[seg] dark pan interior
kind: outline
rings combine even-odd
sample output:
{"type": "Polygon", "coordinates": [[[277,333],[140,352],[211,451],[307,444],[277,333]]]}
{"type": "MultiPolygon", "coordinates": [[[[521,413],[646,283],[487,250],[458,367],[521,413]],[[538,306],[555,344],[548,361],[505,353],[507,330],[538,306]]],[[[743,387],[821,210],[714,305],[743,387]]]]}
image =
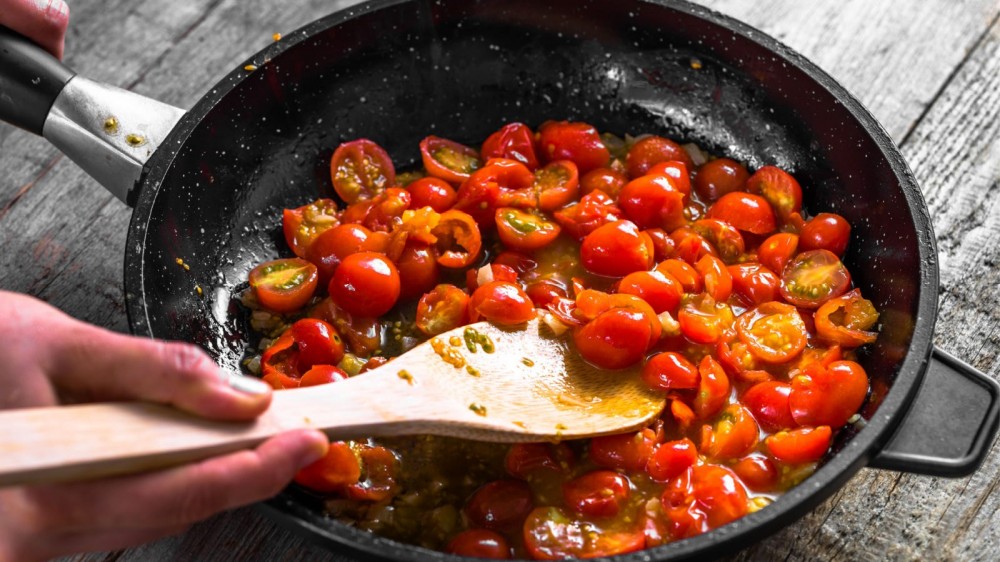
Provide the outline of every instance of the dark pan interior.
{"type": "MultiPolygon", "coordinates": [[[[253,264],[287,254],[280,231],[281,209],[332,194],[327,163],[334,148],[344,141],[366,136],[387,148],[399,168],[419,161],[417,142],[430,133],[475,145],[503,123],[520,120],[534,127],[548,119],[584,120],[615,134],[655,133],[699,145],[707,151],[745,161],[751,169],[772,163],[791,171],[804,186],[807,209],[836,211],[848,218],[854,229],[847,261],[856,282],[883,313],[882,337],[863,361],[875,389],[864,414],[870,419],[905,363],[920,364],[928,353],[929,327],[917,329],[919,345],[907,355],[918,321],[933,322],[935,291],[921,290],[923,284],[936,283],[936,267],[925,207],[894,147],[866,112],[819,71],[768,38],[700,8],[681,3],[558,1],[442,1],[375,2],[316,22],[255,56],[256,71],[235,70],[196,106],[150,162],[130,233],[126,270],[130,318],[136,333],[200,343],[228,367],[237,368],[251,339],[245,314],[233,300],[253,264]]],[[[385,555],[424,558],[428,555],[327,523],[298,498],[287,494],[273,504],[320,535],[385,555]]],[[[726,535],[752,537],[753,526],[771,528],[819,501],[820,491],[810,490],[707,537],[688,542],[695,546],[738,543],[726,535]]],[[[872,444],[884,438],[886,424],[877,433],[834,459],[817,475],[826,494],[865,462],[872,444]]],[[[681,555],[691,549],[673,545],[657,551],[660,556],[681,555]]],[[[889,408],[892,415],[913,389],[905,388],[889,408]]]]}

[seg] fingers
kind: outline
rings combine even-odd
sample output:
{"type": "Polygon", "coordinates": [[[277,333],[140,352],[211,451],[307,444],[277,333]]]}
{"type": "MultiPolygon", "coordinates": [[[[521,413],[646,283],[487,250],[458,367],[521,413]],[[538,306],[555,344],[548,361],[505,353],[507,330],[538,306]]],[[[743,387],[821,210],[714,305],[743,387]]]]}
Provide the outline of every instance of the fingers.
{"type": "Polygon", "coordinates": [[[0,23],[24,35],[58,58],[62,59],[65,34],[69,19],[69,8],[63,0],[8,0],[4,5],[4,10],[0,11],[0,23]]]}

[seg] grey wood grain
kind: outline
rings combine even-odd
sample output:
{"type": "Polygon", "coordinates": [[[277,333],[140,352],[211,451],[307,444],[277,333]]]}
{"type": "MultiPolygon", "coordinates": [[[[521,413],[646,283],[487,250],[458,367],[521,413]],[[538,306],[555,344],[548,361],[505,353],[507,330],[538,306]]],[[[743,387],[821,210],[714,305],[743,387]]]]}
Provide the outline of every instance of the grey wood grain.
{"type": "MultiPolygon", "coordinates": [[[[705,0],[705,4],[773,34],[818,63],[863,101],[902,145],[928,199],[940,245],[943,287],[937,343],[997,377],[1000,348],[998,243],[1000,239],[1000,46],[996,21],[1000,0],[895,2],[883,1],[705,0]]],[[[122,256],[129,211],[41,140],[0,125],[0,287],[37,295],[78,317],[117,330],[126,330],[121,283],[122,256]]],[[[157,2],[153,0],[109,0],[74,4],[67,62],[83,74],[188,108],[222,74],[271,40],[273,31],[286,32],[352,1],[280,3],[274,0],[157,2]]],[[[791,527],[734,557],[739,560],[998,559],[1000,495],[992,489],[1000,479],[1000,459],[995,448],[982,470],[969,479],[947,480],[864,470],[827,502],[791,527]]],[[[214,517],[183,534],[121,552],[82,556],[79,560],[126,560],[341,559],[278,528],[249,508],[214,517]]]]}

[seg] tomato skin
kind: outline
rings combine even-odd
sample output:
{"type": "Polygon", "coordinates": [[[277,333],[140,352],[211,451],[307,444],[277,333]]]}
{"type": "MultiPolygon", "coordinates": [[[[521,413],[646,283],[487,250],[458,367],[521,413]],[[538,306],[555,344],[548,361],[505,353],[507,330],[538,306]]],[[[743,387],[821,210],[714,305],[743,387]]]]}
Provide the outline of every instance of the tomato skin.
{"type": "Polygon", "coordinates": [[[265,262],[255,267],[249,274],[249,283],[260,304],[270,310],[282,313],[295,311],[305,305],[312,297],[318,285],[318,271],[316,266],[300,258],[288,258],[265,262]]]}
{"type": "Polygon", "coordinates": [[[747,488],[757,492],[765,492],[772,491],[779,482],[780,476],[777,466],[768,457],[758,454],[752,454],[739,460],[731,467],[747,488]]]}
{"type": "Polygon", "coordinates": [[[751,307],[775,300],[779,295],[780,279],[770,270],[758,263],[749,262],[728,266],[728,270],[732,278],[733,291],[745,303],[751,307]]]}
{"type": "Polygon", "coordinates": [[[299,373],[304,373],[316,365],[336,365],[343,359],[345,351],[343,341],[336,329],[328,323],[322,320],[311,318],[304,318],[295,322],[289,330],[296,347],[296,367],[299,373]]]}
{"type": "Polygon", "coordinates": [[[354,354],[364,356],[368,355],[380,346],[381,338],[381,326],[378,318],[352,315],[337,305],[332,298],[328,297],[319,302],[308,310],[308,317],[321,319],[336,327],[339,332],[347,342],[349,350],[354,354]]]}
{"type": "Polygon", "coordinates": [[[789,405],[789,396],[793,387],[787,383],[776,381],[765,381],[754,385],[745,392],[741,401],[750,411],[756,420],[765,431],[772,433],[782,430],[797,427],[798,425],[793,416],[789,405]]]}
{"type": "Polygon", "coordinates": [[[632,472],[644,470],[657,445],[657,439],[654,431],[647,428],[637,432],[633,432],[595,437],[590,441],[588,452],[590,458],[598,467],[623,470],[632,472]]]}
{"type": "Polygon", "coordinates": [[[574,452],[564,443],[521,443],[512,446],[505,457],[504,465],[507,472],[512,477],[526,480],[539,471],[550,471],[560,473],[566,473],[571,470],[575,462],[574,452]]]}
{"type": "Polygon", "coordinates": [[[336,226],[340,221],[338,216],[336,203],[330,199],[319,199],[313,202],[295,209],[284,209],[282,218],[285,241],[297,257],[308,259],[308,252],[313,241],[321,234],[327,230],[336,226]]]}
{"type": "Polygon", "coordinates": [[[579,176],[578,169],[572,161],[566,160],[552,161],[544,167],[535,171],[535,180],[530,189],[537,191],[537,207],[544,211],[553,211],[564,206],[577,198],[579,191],[579,176]]]}
{"type": "Polygon", "coordinates": [[[641,528],[631,531],[604,530],[594,533],[586,532],[594,528],[592,523],[575,520],[562,509],[554,507],[538,507],[529,514],[524,523],[523,538],[526,550],[531,558],[537,560],[557,560],[583,558],[594,558],[628,553],[643,549],[645,545],[645,537],[641,528]]]}
{"type": "Polygon", "coordinates": [[[438,225],[431,230],[431,234],[436,238],[435,247],[438,255],[437,262],[442,266],[450,268],[469,267],[478,257],[482,247],[482,239],[479,227],[471,215],[453,209],[440,214],[438,225]]]}
{"type": "Polygon", "coordinates": [[[332,493],[340,491],[346,486],[357,483],[361,475],[361,467],[358,459],[348,443],[339,441],[330,443],[326,454],[320,459],[298,471],[294,478],[295,483],[317,492],[324,493],[332,493]]]}
{"type": "Polygon", "coordinates": [[[748,171],[742,164],[727,158],[719,158],[705,163],[698,169],[694,179],[694,187],[697,193],[704,199],[710,202],[715,201],[728,193],[743,189],[745,183],[750,176],[748,171]]]}
{"type": "Polygon", "coordinates": [[[691,229],[709,242],[715,250],[712,255],[717,255],[727,264],[737,263],[742,258],[745,248],[745,243],[739,231],[729,223],[715,219],[701,219],[691,224],[691,229]]]}
{"type": "Polygon", "coordinates": [[[384,233],[375,233],[360,224],[345,223],[325,231],[317,237],[309,247],[307,259],[318,267],[319,282],[325,286],[330,280],[343,259],[352,254],[360,252],[370,252],[385,253],[389,244],[389,236],[384,233]]]}
{"type": "Polygon", "coordinates": [[[464,181],[459,188],[453,210],[467,212],[482,226],[491,226],[494,222],[495,211],[502,198],[507,198],[511,192],[526,190],[534,183],[535,177],[532,171],[518,161],[498,158],[489,161],[483,167],[471,174],[468,180],[464,181]]]}
{"type": "Polygon", "coordinates": [[[419,241],[408,240],[401,255],[396,261],[401,286],[399,299],[404,301],[415,298],[432,289],[438,282],[440,274],[436,253],[434,249],[419,241]]]}
{"type": "Polygon", "coordinates": [[[765,303],[740,315],[736,322],[737,332],[741,340],[757,358],[768,363],[785,363],[795,357],[805,348],[808,338],[805,325],[800,314],[793,306],[775,301],[765,303]]]}
{"type": "Polygon", "coordinates": [[[418,329],[427,336],[435,336],[468,323],[468,312],[469,296],[456,286],[448,284],[441,284],[422,296],[418,304],[415,323],[418,329]]]}
{"type": "Polygon", "coordinates": [[[676,528],[675,538],[683,538],[725,525],[745,515],[748,511],[746,489],[735,474],[727,468],[711,465],[697,465],[689,468],[669,484],[663,494],[662,501],[669,517],[674,514],[673,510],[678,510],[691,516],[690,520],[696,524],[694,528],[676,528]]]}
{"type": "Polygon", "coordinates": [[[733,284],[732,276],[722,261],[714,256],[710,255],[705,255],[696,262],[695,269],[701,274],[704,284],[705,292],[718,302],[723,302],[727,300],[732,292],[733,284]]]}
{"type": "Polygon", "coordinates": [[[434,177],[423,177],[406,186],[406,190],[411,194],[411,207],[417,209],[428,206],[437,212],[441,213],[451,208],[457,200],[457,194],[454,188],[444,180],[434,177]]]}
{"type": "Polygon", "coordinates": [[[520,480],[498,480],[486,484],[481,487],[471,496],[465,508],[465,514],[473,524],[479,527],[490,529],[509,529],[520,524],[534,507],[534,503],[531,490],[526,483],[520,480]]]}
{"type": "Polygon", "coordinates": [[[469,302],[468,308],[470,322],[476,322],[483,318],[498,325],[511,326],[522,324],[534,318],[535,313],[533,303],[524,292],[519,285],[510,282],[500,281],[493,281],[476,289],[469,302]]]}
{"type": "Polygon", "coordinates": [[[384,149],[369,139],[359,139],[339,145],[332,156],[330,167],[333,187],[342,200],[349,205],[359,201],[373,198],[387,188],[395,184],[395,171],[391,159],[384,149]]]}
{"type": "Polygon", "coordinates": [[[758,248],[758,258],[760,263],[780,277],[786,265],[796,253],[798,246],[798,235],[790,233],[777,233],[767,238],[758,248]]]}
{"type": "Polygon", "coordinates": [[[484,529],[470,529],[460,533],[451,539],[444,550],[446,553],[462,556],[489,559],[511,559],[511,550],[506,538],[496,532],[484,529]]]}
{"type": "Polygon", "coordinates": [[[627,218],[634,222],[642,229],[655,228],[663,228],[669,231],[684,225],[683,209],[684,205],[684,194],[676,188],[674,180],[667,175],[644,175],[632,180],[623,187],[618,197],[618,205],[627,218]]]}
{"type": "MultiPolygon", "coordinates": [[[[489,265],[492,281],[504,281],[518,284],[519,280],[518,275],[516,270],[506,265],[499,264],[495,261],[489,265]]],[[[470,268],[466,273],[466,291],[473,294],[479,286],[478,280],[479,274],[479,269],[474,269],[470,268]]]]}
{"type": "Polygon", "coordinates": [[[700,376],[697,367],[681,354],[673,351],[668,351],[651,356],[644,365],[641,374],[643,381],[652,388],[665,391],[684,389],[693,389],[699,386],[700,376]]]}
{"type": "Polygon", "coordinates": [[[877,332],[865,331],[874,325],[879,316],[871,302],[862,297],[859,289],[855,289],[845,294],[828,301],[819,307],[814,316],[817,335],[824,340],[849,349],[873,342],[877,339],[877,332]],[[831,317],[842,311],[840,322],[835,322],[831,317]]]}
{"type": "Polygon", "coordinates": [[[494,158],[504,158],[520,162],[532,170],[536,169],[539,165],[534,146],[533,133],[527,125],[515,122],[507,124],[489,136],[483,144],[480,150],[480,154],[483,161],[488,161],[494,158]]]}
{"type": "Polygon", "coordinates": [[[550,304],[555,302],[560,298],[567,298],[567,293],[564,287],[560,284],[550,279],[543,279],[530,284],[526,287],[525,291],[533,303],[536,308],[545,308],[550,304]]]}
{"type": "Polygon", "coordinates": [[[762,196],[770,205],[781,219],[786,222],[791,219],[793,213],[801,213],[802,205],[802,191],[797,181],[785,171],[773,166],[764,166],[756,171],[746,182],[746,190],[754,194],[762,196]]]}
{"type": "Polygon", "coordinates": [[[580,202],[557,211],[553,215],[556,220],[570,236],[577,240],[581,240],[592,232],[605,225],[620,220],[623,216],[622,212],[610,197],[603,192],[595,190],[581,198],[580,202]]]}
{"type": "Polygon", "coordinates": [[[681,332],[692,341],[703,344],[715,344],[729,330],[732,323],[732,310],[726,305],[717,302],[706,293],[702,293],[681,306],[677,316],[681,332]]]}
{"type": "Polygon", "coordinates": [[[632,178],[637,178],[646,174],[653,165],[663,162],[674,161],[682,162],[687,167],[693,167],[693,163],[687,152],[678,144],[663,137],[652,135],[639,140],[630,148],[626,158],[627,174],[632,178]]]}
{"type": "Polygon", "coordinates": [[[499,238],[504,245],[515,250],[528,252],[539,249],[549,244],[556,239],[561,231],[561,227],[556,223],[545,219],[544,216],[509,207],[502,207],[497,209],[495,216],[499,238]]]}
{"type": "Polygon", "coordinates": [[[353,315],[368,317],[378,317],[389,311],[396,303],[400,294],[400,276],[396,267],[386,256],[372,252],[362,252],[349,255],[341,262],[329,284],[329,293],[338,306],[353,315]]]}
{"type": "Polygon", "coordinates": [[[356,445],[356,453],[360,459],[363,466],[362,475],[364,479],[344,487],[344,493],[347,498],[355,500],[376,502],[385,500],[394,495],[398,490],[396,478],[399,468],[399,460],[391,450],[381,446],[356,445]]]}
{"type": "Polygon", "coordinates": [[[335,366],[329,365],[317,365],[306,371],[300,380],[300,387],[306,387],[332,383],[342,381],[350,377],[341,369],[335,366]]]}
{"type": "Polygon", "coordinates": [[[835,254],[826,250],[810,250],[798,254],[786,265],[781,277],[780,292],[785,301],[802,308],[816,309],[824,303],[845,293],[850,285],[850,274],[835,254]]]}
{"type": "Polygon", "coordinates": [[[792,416],[799,425],[808,426],[829,426],[833,428],[839,428],[846,424],[848,419],[858,411],[868,394],[869,384],[867,375],[860,365],[852,361],[841,360],[832,362],[825,369],[819,364],[814,364],[802,370],[800,374],[793,377],[791,383],[792,389],[789,395],[789,405],[792,416]]]}
{"type": "Polygon", "coordinates": [[[798,464],[819,461],[830,447],[832,432],[831,427],[821,426],[814,428],[805,427],[777,433],[766,438],[765,443],[766,447],[773,457],[782,462],[790,464],[798,464]]]}
{"type": "Polygon", "coordinates": [[[683,294],[683,287],[671,276],[664,274],[658,270],[633,272],[624,277],[618,285],[618,292],[637,296],[648,303],[657,314],[667,311],[676,312],[683,294]]]}
{"type": "Polygon", "coordinates": [[[429,175],[457,185],[468,179],[471,174],[482,167],[482,162],[477,151],[469,147],[447,139],[431,135],[422,140],[419,146],[424,167],[429,175]]]}
{"type": "Polygon", "coordinates": [[[706,355],[699,365],[700,380],[698,393],[693,404],[693,409],[699,419],[705,420],[713,416],[722,410],[729,398],[731,385],[728,378],[721,366],[711,355],[706,355]]]}
{"type": "Polygon", "coordinates": [[[580,251],[583,265],[589,271],[596,274],[615,277],[622,277],[632,272],[649,270],[652,266],[653,256],[653,245],[649,235],[642,232],[630,221],[617,221],[598,228],[584,238],[580,251]]]}
{"type": "Polygon", "coordinates": [[[663,175],[668,177],[672,180],[672,185],[679,191],[686,195],[690,195],[692,191],[690,175],[689,171],[690,165],[686,164],[682,161],[665,161],[656,164],[649,168],[646,175],[663,175]]]}
{"type": "Polygon", "coordinates": [[[736,404],[729,404],[724,409],[719,420],[710,428],[706,426],[705,438],[701,449],[711,457],[719,459],[736,459],[752,451],[758,441],[759,428],[751,413],[743,406],[736,404]]]}
{"type": "Polygon", "coordinates": [[[673,479],[695,464],[698,458],[698,451],[694,443],[688,437],[675,441],[671,441],[658,445],[646,465],[646,471],[654,480],[665,482],[673,479]]]}
{"type": "Polygon", "coordinates": [[[563,492],[566,504],[575,511],[584,515],[596,517],[611,517],[619,513],[623,504],[628,500],[630,488],[630,482],[625,476],[611,470],[597,470],[585,474],[563,484],[563,492]]]}
{"type": "Polygon", "coordinates": [[[540,151],[540,157],[547,162],[559,160],[569,160],[575,163],[581,175],[595,168],[607,166],[610,158],[610,154],[595,128],[585,123],[563,121],[559,122],[550,121],[543,124],[538,130],[538,147],[540,151]]]}
{"type": "Polygon", "coordinates": [[[671,237],[662,229],[658,228],[644,230],[645,233],[649,235],[653,243],[654,251],[654,262],[659,262],[667,259],[673,256],[675,252],[675,243],[671,237]]]}
{"type": "Polygon", "coordinates": [[[624,185],[628,182],[628,178],[622,173],[612,168],[606,167],[602,167],[593,169],[582,176],[580,180],[580,191],[581,195],[586,195],[593,191],[598,190],[603,192],[613,199],[617,198],[624,185]]]}
{"type": "Polygon", "coordinates": [[[703,286],[703,280],[697,270],[691,265],[679,259],[668,259],[656,265],[656,270],[672,277],[680,283],[685,293],[698,293],[702,292],[703,286]]]}
{"type": "Polygon", "coordinates": [[[799,234],[799,246],[802,251],[818,249],[825,249],[842,258],[848,244],[850,236],[850,225],[842,216],[831,213],[820,213],[805,223],[799,234]]]}
{"type": "Polygon", "coordinates": [[[642,312],[621,308],[614,308],[601,313],[594,319],[573,332],[574,341],[581,356],[588,361],[599,367],[607,369],[620,369],[639,362],[648,348],[652,332],[649,321],[642,312]]]}
{"type": "Polygon", "coordinates": [[[766,234],[776,230],[776,223],[774,213],[768,201],[762,197],[744,192],[732,192],[723,196],[710,207],[707,214],[708,218],[718,219],[729,223],[737,229],[755,234],[766,234]]]}

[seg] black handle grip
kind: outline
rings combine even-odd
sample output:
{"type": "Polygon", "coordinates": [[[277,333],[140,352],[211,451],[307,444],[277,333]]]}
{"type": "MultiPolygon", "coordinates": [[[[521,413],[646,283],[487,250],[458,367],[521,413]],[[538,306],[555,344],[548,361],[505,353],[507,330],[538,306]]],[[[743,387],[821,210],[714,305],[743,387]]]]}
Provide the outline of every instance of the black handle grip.
{"type": "Polygon", "coordinates": [[[969,475],[981,465],[996,436],[1000,422],[1000,384],[959,359],[935,347],[932,354],[922,383],[917,395],[899,428],[884,448],[870,463],[871,467],[936,476],[957,477],[969,475]]]}
{"type": "Polygon", "coordinates": [[[28,39],[0,25],[0,119],[41,136],[44,124],[53,103],[65,85],[75,74],[57,59],[28,39]]]}

